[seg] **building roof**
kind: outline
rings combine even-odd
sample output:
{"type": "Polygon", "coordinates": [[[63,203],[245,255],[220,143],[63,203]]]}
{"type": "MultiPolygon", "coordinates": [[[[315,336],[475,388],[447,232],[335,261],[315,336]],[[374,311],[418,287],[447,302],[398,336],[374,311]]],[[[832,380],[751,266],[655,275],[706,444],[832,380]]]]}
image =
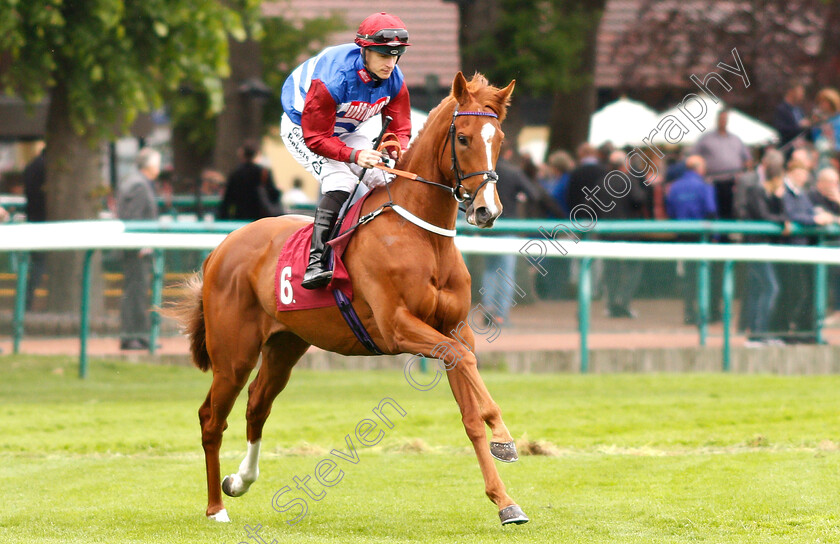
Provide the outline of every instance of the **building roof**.
{"type": "Polygon", "coordinates": [[[458,39],[459,18],[457,5],[441,0],[413,0],[409,3],[402,0],[282,0],[263,2],[262,11],[265,16],[282,16],[288,19],[305,19],[337,13],[342,14],[347,22],[348,29],[328,36],[327,45],[336,45],[353,41],[359,22],[376,11],[384,11],[399,16],[408,28],[412,45],[401,59],[400,64],[405,76],[407,85],[411,87],[424,87],[430,75],[438,79],[440,86],[448,87],[460,66],[458,39]]]}

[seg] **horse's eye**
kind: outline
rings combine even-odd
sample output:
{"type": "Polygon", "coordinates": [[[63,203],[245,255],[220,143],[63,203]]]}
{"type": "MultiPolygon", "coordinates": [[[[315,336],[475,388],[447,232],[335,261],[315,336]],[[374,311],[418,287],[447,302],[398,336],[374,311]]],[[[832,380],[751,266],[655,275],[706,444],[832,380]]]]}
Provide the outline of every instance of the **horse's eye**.
{"type": "Polygon", "coordinates": [[[463,135],[458,135],[458,142],[462,145],[466,146],[468,143],[468,142],[467,138],[463,135]]]}

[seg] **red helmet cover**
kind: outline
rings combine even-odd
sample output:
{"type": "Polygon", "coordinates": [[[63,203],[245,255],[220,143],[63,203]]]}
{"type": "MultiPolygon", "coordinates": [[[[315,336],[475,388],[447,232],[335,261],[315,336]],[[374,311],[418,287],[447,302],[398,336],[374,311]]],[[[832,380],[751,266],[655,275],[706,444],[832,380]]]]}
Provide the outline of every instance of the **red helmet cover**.
{"type": "Polygon", "coordinates": [[[372,14],[362,21],[357,32],[355,43],[361,47],[380,46],[390,46],[394,47],[411,45],[408,41],[408,32],[405,25],[399,17],[383,12],[372,14]]]}

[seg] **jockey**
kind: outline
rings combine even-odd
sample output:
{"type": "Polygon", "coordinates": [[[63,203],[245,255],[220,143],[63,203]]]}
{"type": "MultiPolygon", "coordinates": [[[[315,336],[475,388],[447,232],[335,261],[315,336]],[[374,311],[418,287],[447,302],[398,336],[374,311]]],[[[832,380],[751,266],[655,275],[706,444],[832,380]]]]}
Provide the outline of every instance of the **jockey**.
{"type": "Polygon", "coordinates": [[[328,47],[296,68],[284,83],[281,96],[284,113],[281,120],[281,135],[287,148],[297,161],[321,183],[322,196],[316,210],[308,264],[302,283],[303,288],[315,289],[328,284],[332,276],[323,259],[325,246],[341,208],[364,171],[362,181],[369,187],[388,183],[384,172],[364,169],[372,167],[381,161],[381,154],[373,149],[371,140],[357,131],[360,124],[379,113],[393,117],[389,130],[395,134],[403,151],[408,145],[411,131],[409,94],[397,62],[408,46],[408,32],[400,18],[383,12],[369,16],[360,24],[354,43],[328,47]]]}

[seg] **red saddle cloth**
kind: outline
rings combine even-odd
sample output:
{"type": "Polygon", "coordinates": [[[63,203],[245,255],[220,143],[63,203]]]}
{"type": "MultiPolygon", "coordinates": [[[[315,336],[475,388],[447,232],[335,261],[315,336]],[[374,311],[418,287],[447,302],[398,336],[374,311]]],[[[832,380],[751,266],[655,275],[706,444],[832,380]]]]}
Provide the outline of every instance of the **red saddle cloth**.
{"type": "Polygon", "coordinates": [[[279,257],[275,273],[275,297],[277,312],[319,308],[336,305],[333,290],[338,289],[343,292],[348,299],[352,300],[352,284],[341,258],[352,236],[356,229],[349,230],[357,223],[362,206],[368,195],[364,196],[350,208],[344,218],[339,235],[328,243],[332,248],[333,274],[331,282],[325,287],[313,290],[305,289],[300,285],[308,263],[313,225],[309,224],[295,232],[286,240],[279,257]]]}

